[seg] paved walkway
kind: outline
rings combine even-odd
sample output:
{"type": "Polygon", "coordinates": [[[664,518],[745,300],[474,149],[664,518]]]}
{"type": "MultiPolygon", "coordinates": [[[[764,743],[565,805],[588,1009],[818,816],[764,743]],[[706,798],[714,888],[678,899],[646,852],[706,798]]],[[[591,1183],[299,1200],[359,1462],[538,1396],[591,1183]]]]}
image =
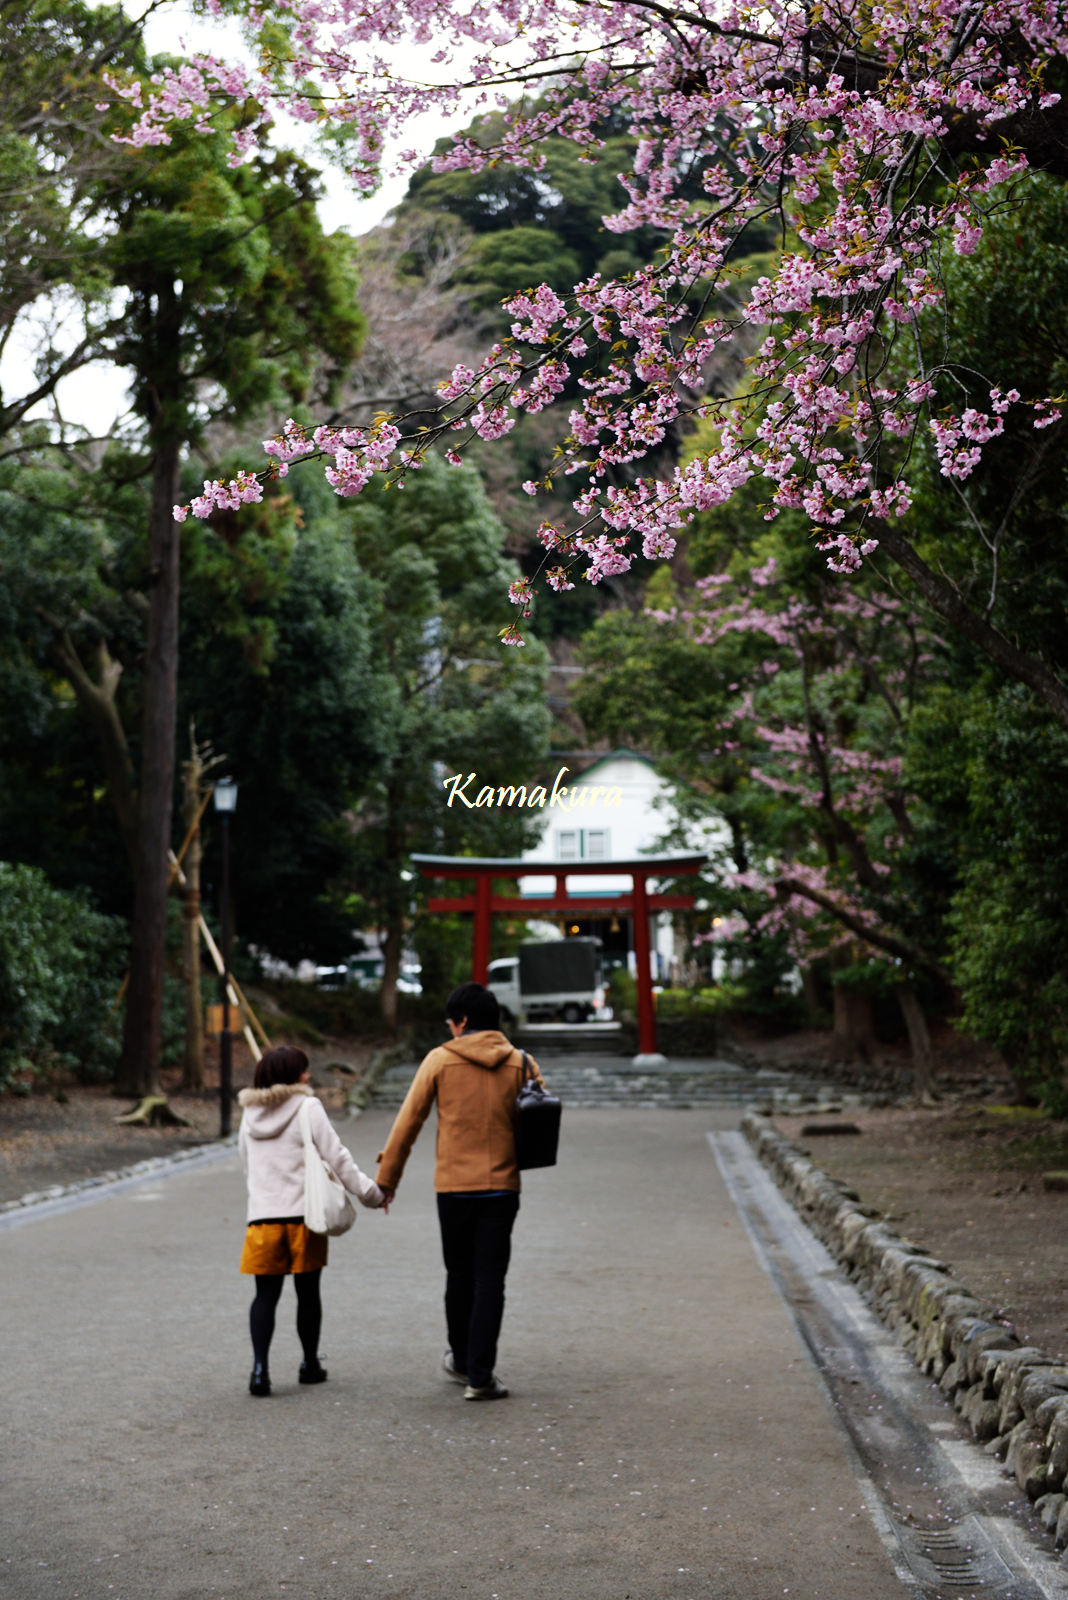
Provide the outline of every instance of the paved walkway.
{"type": "MultiPolygon", "coordinates": [[[[262,1402],[248,1396],[247,1283],[236,1274],[245,1192],[236,1156],[137,1184],[80,1207],[0,1232],[0,1335],[5,1371],[0,1509],[0,1591],[11,1600],[252,1600],[289,1595],[320,1600],[882,1600],[905,1594],[871,1521],[821,1386],[725,1192],[705,1134],[737,1123],[734,1111],[574,1110],[567,1114],[559,1168],[528,1176],[519,1218],[499,1370],[514,1392],[507,1402],[473,1406],[440,1374],[442,1277],[431,1188],[432,1130],[425,1130],[391,1216],[362,1211],[354,1233],[334,1243],[324,1283],[327,1385],[299,1389],[291,1289],[285,1289],[272,1359],[276,1394],[262,1402]]],[[[341,1128],[361,1165],[372,1168],[390,1119],[379,1110],[341,1128]]]]}

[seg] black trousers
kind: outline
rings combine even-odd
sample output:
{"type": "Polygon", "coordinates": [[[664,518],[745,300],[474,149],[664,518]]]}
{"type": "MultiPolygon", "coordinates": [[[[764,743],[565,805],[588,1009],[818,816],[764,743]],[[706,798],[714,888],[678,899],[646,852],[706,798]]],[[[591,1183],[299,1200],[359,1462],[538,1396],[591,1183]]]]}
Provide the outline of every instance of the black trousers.
{"type": "Polygon", "coordinates": [[[519,1207],[519,1194],[456,1195],[439,1192],[437,1201],[446,1276],[445,1311],[449,1342],[457,1370],[466,1373],[470,1384],[477,1387],[488,1385],[493,1375],[505,1300],[504,1285],[510,1258],[512,1229],[519,1207]]]}

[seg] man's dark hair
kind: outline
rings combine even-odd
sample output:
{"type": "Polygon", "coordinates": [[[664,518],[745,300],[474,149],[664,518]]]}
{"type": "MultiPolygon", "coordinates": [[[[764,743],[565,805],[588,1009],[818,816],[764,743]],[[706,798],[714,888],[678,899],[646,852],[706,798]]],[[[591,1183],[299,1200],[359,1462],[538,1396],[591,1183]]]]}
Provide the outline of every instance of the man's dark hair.
{"type": "Polygon", "coordinates": [[[308,1055],[298,1047],[286,1045],[271,1048],[265,1052],[256,1066],[253,1085],[257,1088],[265,1088],[280,1084],[296,1084],[309,1065],[308,1055]]]}
{"type": "Polygon", "coordinates": [[[449,1020],[459,1022],[466,1018],[468,1032],[500,1028],[500,1011],[498,1002],[493,992],[478,983],[471,981],[457,987],[450,994],[446,1003],[446,1015],[449,1020]]]}

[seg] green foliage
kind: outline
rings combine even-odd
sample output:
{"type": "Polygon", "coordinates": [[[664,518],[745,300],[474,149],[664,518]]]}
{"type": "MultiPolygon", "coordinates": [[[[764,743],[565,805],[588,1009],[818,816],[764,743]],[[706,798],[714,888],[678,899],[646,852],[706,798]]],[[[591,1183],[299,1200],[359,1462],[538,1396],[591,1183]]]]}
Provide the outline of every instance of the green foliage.
{"type": "Polygon", "coordinates": [[[475,771],[481,784],[523,784],[531,779],[547,749],[548,717],[544,702],[545,651],[536,641],[519,650],[502,650],[497,634],[508,619],[505,589],[514,572],[501,554],[501,535],[476,472],[431,461],[400,491],[372,485],[348,510],[347,521],[362,570],[367,575],[374,658],[379,674],[375,695],[386,725],[381,764],[353,819],[353,887],[360,895],[368,924],[395,928],[410,914],[409,890],[399,875],[411,850],[505,856],[521,849],[534,833],[529,813],[505,808],[470,810],[460,802],[448,807],[442,780],[450,773],[475,771]]]}
{"type": "Polygon", "coordinates": [[[498,307],[503,299],[534,288],[544,282],[560,291],[566,290],[579,277],[579,261],[569,249],[561,249],[559,237],[551,230],[543,227],[517,226],[505,232],[496,232],[480,237],[472,244],[468,264],[459,272],[457,280],[460,285],[470,285],[469,298],[474,309],[480,311],[498,307]]]}
{"type": "Polygon", "coordinates": [[[948,917],[951,967],[963,1000],[962,1024],[969,1032],[998,1046],[1022,1091],[1063,1109],[1068,1052],[1068,936],[1063,912],[1068,896],[1068,815],[1054,797],[1062,793],[1068,762],[1068,734],[1018,685],[996,686],[980,682],[966,695],[946,688],[931,696],[917,714],[910,751],[910,770],[929,806],[923,832],[936,835],[933,849],[944,857],[951,852],[953,880],[948,917]]]}
{"type": "MultiPolygon", "coordinates": [[[[107,210],[106,189],[127,160],[125,152],[100,137],[99,116],[91,107],[101,96],[100,74],[104,68],[135,70],[144,65],[139,36],[119,7],[86,5],[77,0],[26,0],[0,7],[0,51],[4,65],[4,93],[0,111],[0,198],[5,222],[0,238],[0,328],[5,340],[18,314],[57,289],[73,290],[89,311],[87,359],[92,355],[92,330],[108,320],[101,300],[109,278],[99,258],[100,227],[107,210]]],[[[56,349],[44,348],[36,377],[47,384],[63,357],[56,349]]],[[[14,408],[8,413],[0,405],[0,428],[19,418],[18,397],[6,384],[3,400],[14,408]]]]}
{"type": "Polygon", "coordinates": [[[39,869],[0,861],[0,1090],[17,1078],[45,1076],[54,1071],[71,1070],[86,1078],[102,1075],[112,1068],[117,1054],[115,999],[123,970],[125,931],[122,922],[93,910],[84,895],[65,893],[54,888],[39,869]]]}
{"type": "MultiPolygon", "coordinates": [[[[918,438],[910,472],[918,487],[908,527],[918,547],[932,563],[952,577],[970,603],[1020,646],[1062,670],[1068,669],[1068,561],[1068,454],[1064,447],[1066,421],[1036,432],[1030,408],[1013,407],[1007,415],[1004,436],[988,445],[979,468],[963,485],[941,477],[929,437],[918,438]]],[[[984,238],[973,256],[946,260],[947,309],[930,318],[926,340],[931,365],[948,353],[961,366],[939,382],[938,400],[990,411],[989,381],[1030,394],[1068,395],[1068,185],[1037,172],[1025,178],[1027,226],[1024,234],[1014,208],[984,218],[984,238]]]]}
{"type": "Polygon", "coordinates": [[[636,1016],[637,1002],[637,987],[636,980],[624,966],[617,966],[612,969],[608,977],[606,988],[606,1000],[617,1018],[627,1017],[632,1019],[636,1016]]]}
{"type": "MultiPolygon", "coordinates": [[[[309,477],[299,485],[306,509],[266,501],[259,517],[243,517],[191,542],[182,613],[181,727],[193,719],[199,732],[225,760],[240,786],[238,811],[230,831],[239,936],[283,959],[341,960],[350,952],[352,923],[333,886],[352,866],[352,833],[341,817],[367,790],[391,736],[370,620],[374,599],[353,542],[341,522],[338,504],[325,485],[309,477]]],[[[217,831],[208,816],[205,873],[218,883],[217,831]]]]}
{"type": "MultiPolygon", "coordinates": [[[[412,932],[412,942],[420,964],[420,980],[424,997],[432,997],[440,1013],[445,999],[453,988],[470,979],[472,934],[470,918],[455,914],[425,914],[416,917],[412,932]]],[[[493,955],[502,953],[495,945],[493,955]]]]}
{"type": "MultiPolygon", "coordinates": [[[[651,262],[664,242],[661,231],[647,227],[623,236],[608,231],[603,219],[629,203],[617,175],[632,165],[636,146],[621,120],[611,119],[595,128],[605,145],[584,153],[566,138],[547,137],[538,150],[545,164],[535,173],[496,159],[483,170],[434,173],[428,165],[414,173],[397,214],[400,223],[417,215],[452,220],[467,234],[467,251],[451,286],[479,325],[481,336],[505,334],[512,319],[500,306],[504,299],[544,282],[561,292],[593,274],[628,274],[651,262]]],[[[534,535],[544,519],[559,525],[572,523],[573,483],[567,476],[553,480],[548,493],[533,499],[522,491],[524,482],[543,480],[554,461],[560,423],[559,413],[581,390],[569,387],[557,406],[540,414],[522,415],[507,440],[474,445],[468,457],[481,472],[495,512],[508,536],[508,548],[531,578],[540,571],[545,553],[534,535]]],[[[611,581],[594,587],[581,581],[571,590],[556,592],[539,583],[535,625],[541,638],[577,637],[604,611],[620,603],[623,587],[611,581]]],[[[463,136],[488,145],[501,131],[499,113],[476,117],[463,136]]],[[[429,265],[407,253],[399,262],[402,272],[430,276],[429,265]]],[[[673,459],[678,440],[672,436],[659,455],[664,462],[673,459]]],[[[627,481],[627,469],[618,469],[619,481],[627,481]]]]}
{"type": "MultiPolygon", "coordinates": [[[[327,1038],[374,1038],[382,1036],[383,1028],[378,993],[353,982],[336,989],[327,989],[293,980],[273,981],[264,985],[284,1011],[284,1016],[270,1021],[274,1035],[299,1038],[308,1043],[322,1045],[327,1038]]],[[[403,1028],[436,1029],[435,1043],[445,1030],[442,1023],[442,1000],[436,996],[400,994],[399,999],[399,1022],[403,1028]]]]}
{"type": "Polygon", "coordinates": [[[196,441],[213,413],[234,419],[308,400],[315,388],[328,401],[361,345],[366,326],[358,305],[351,243],[341,235],[325,236],[315,205],[320,193],[317,173],[291,152],[260,152],[236,169],[228,166],[224,129],[208,133],[180,133],[165,150],[133,151],[114,198],[116,228],[99,250],[115,284],[129,291],[128,314],[114,346],[114,360],[134,371],[134,399],[140,414],[196,441]],[[161,373],[175,372],[174,414],[159,419],[161,373]],[[212,386],[218,386],[216,404],[211,403],[212,386]]]}
{"type": "MultiPolygon", "coordinates": [[[[319,178],[293,154],[262,149],[237,169],[229,166],[223,131],[179,134],[167,148],[134,151],[100,139],[95,115],[93,144],[109,153],[84,179],[92,200],[95,291],[108,288],[115,315],[100,335],[99,348],[133,372],[136,421],[103,452],[55,454],[41,423],[20,433],[21,458],[10,456],[0,472],[0,686],[8,712],[0,729],[0,834],[5,852],[46,867],[59,883],[87,882],[108,909],[128,910],[129,872],[109,811],[118,813],[128,839],[136,808],[147,598],[153,583],[148,542],[152,473],[162,439],[206,447],[211,425],[244,423],[255,413],[331,396],[364,337],[350,239],[325,235],[316,210],[319,178]]],[[[324,921],[336,939],[336,920],[322,901],[326,880],[344,856],[332,834],[375,739],[367,648],[355,559],[332,523],[311,541],[299,541],[300,513],[289,496],[276,496],[254,512],[185,525],[182,538],[182,717],[204,714],[206,734],[262,792],[237,837],[236,866],[248,851],[249,933],[280,922],[298,940],[314,941],[324,921]],[[305,913],[278,917],[280,892],[305,913]]],[[[51,30],[58,61],[81,48],[75,8],[63,7],[51,30]]],[[[141,70],[136,27],[121,21],[131,47],[116,59],[133,74],[141,70]]],[[[190,491],[218,464],[211,457],[187,468],[190,491]]],[[[54,75],[83,100],[88,88],[55,65],[54,75]]],[[[67,260],[62,283],[88,294],[67,260]]],[[[44,48],[32,27],[20,44],[44,48]]],[[[105,36],[105,13],[92,14],[105,36]]],[[[34,76],[28,55],[18,67],[34,76]]]]}
{"type": "MultiPolygon", "coordinates": [[[[615,174],[631,165],[635,142],[620,131],[602,130],[607,136],[605,145],[590,161],[569,141],[555,136],[542,141],[543,168],[535,173],[497,160],[480,172],[460,171],[434,173],[428,165],[414,173],[402,208],[445,212],[460,219],[476,236],[519,235],[533,260],[543,256],[547,238],[553,238],[557,252],[575,261],[577,269],[567,285],[605,267],[607,255],[620,264],[623,256],[632,268],[651,258],[660,239],[651,228],[621,238],[606,231],[602,218],[627,204],[627,197],[615,174]]],[[[476,119],[466,134],[485,145],[493,141],[502,123],[499,113],[476,119]]],[[[550,266],[550,283],[558,277],[555,267],[550,266]]],[[[521,287],[542,280],[528,276],[521,287]]]]}
{"type": "Polygon", "coordinates": [[[676,988],[665,988],[656,997],[657,1017],[672,1018],[686,1016],[698,1016],[713,1015],[723,1009],[722,990],[718,988],[703,988],[695,990],[676,988]]]}
{"type": "Polygon", "coordinates": [[[686,1022],[697,1026],[732,1017],[756,1018],[783,1026],[799,1026],[803,1020],[803,1006],[797,995],[781,990],[770,993],[759,985],[743,979],[730,979],[712,987],[704,987],[694,990],[666,989],[656,996],[657,1018],[666,1022],[686,1022]]]}

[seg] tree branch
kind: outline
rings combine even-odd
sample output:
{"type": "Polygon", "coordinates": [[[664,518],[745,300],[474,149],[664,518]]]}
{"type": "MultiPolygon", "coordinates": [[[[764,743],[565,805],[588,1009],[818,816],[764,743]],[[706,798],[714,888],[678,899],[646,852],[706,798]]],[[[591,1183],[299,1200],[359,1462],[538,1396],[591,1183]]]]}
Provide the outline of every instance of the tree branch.
{"type": "Polygon", "coordinates": [[[1068,689],[1045,662],[1019,648],[981,616],[970,608],[950,582],[933,571],[918,553],[904,534],[883,523],[879,530],[880,548],[908,575],[927,604],[1009,674],[1032,689],[1050,708],[1063,726],[1068,729],[1068,689]]]}
{"type": "Polygon", "coordinates": [[[948,984],[952,981],[948,972],[941,965],[912,942],[872,927],[859,916],[839,904],[829,895],[787,876],[776,880],[774,886],[777,893],[795,895],[809,900],[827,911],[869,945],[912,966],[919,966],[948,984]]]}
{"type": "Polygon", "coordinates": [[[95,680],[84,664],[67,627],[59,619],[38,608],[38,614],[53,632],[52,657],[58,669],[70,684],[75,696],[96,734],[103,760],[109,792],[127,855],[133,864],[138,804],[136,778],[126,736],[117,707],[117,692],[124,666],[110,654],[105,640],[99,639],[94,645],[97,673],[95,680]]]}

